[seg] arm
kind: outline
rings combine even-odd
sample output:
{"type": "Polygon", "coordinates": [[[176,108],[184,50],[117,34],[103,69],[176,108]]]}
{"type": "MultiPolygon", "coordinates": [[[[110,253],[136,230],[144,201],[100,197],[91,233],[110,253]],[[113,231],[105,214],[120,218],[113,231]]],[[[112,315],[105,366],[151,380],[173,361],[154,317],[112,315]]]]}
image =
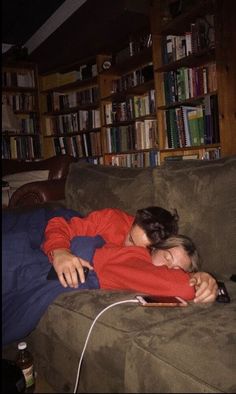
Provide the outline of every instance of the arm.
{"type": "Polygon", "coordinates": [[[58,278],[62,286],[66,288],[67,287],[78,288],[78,279],[77,272],[81,283],[85,283],[85,278],[84,274],[83,267],[86,267],[93,271],[93,268],[89,262],[89,261],[82,259],[82,258],[71,253],[70,250],[64,249],[56,249],[53,253],[51,258],[53,263],[54,268],[58,276],[58,278]]]}
{"type": "Polygon", "coordinates": [[[122,211],[117,209],[104,209],[91,212],[87,217],[83,218],[74,217],[68,221],[60,217],[53,218],[49,221],[45,231],[45,240],[42,246],[44,253],[48,255],[52,251],[56,249],[70,249],[70,242],[73,237],[81,235],[86,235],[90,236],[101,235],[105,241],[117,244],[123,244],[125,237],[129,230],[133,221],[133,217],[122,211]]]}
{"type": "Polygon", "coordinates": [[[90,270],[92,268],[89,262],[71,253],[70,248],[71,240],[78,235],[93,235],[93,233],[97,227],[96,215],[94,213],[85,218],[75,217],[69,220],[67,220],[61,217],[55,217],[50,220],[49,221],[46,227],[44,237],[44,241],[41,247],[45,254],[47,254],[50,261],[52,263],[57,274],[60,282],[63,287],[67,287],[78,288],[78,280],[77,273],[78,273],[81,283],[84,283],[84,277],[83,266],[87,266],[90,270]]]}
{"type": "Polygon", "coordinates": [[[73,255],[70,251],[70,242],[75,236],[84,235],[93,236],[100,235],[107,241],[122,243],[133,221],[133,217],[120,210],[110,209],[104,209],[99,211],[94,211],[84,218],[75,217],[68,221],[63,218],[59,217],[54,218],[49,221],[45,231],[45,240],[42,246],[44,253],[48,255],[49,259],[53,264],[63,287],[77,287],[78,285],[77,271],[83,284],[84,279],[83,266],[91,267],[87,261],[73,255]]]}
{"type": "Polygon", "coordinates": [[[189,274],[180,269],[169,269],[165,266],[157,267],[152,264],[150,254],[145,248],[137,247],[121,247],[110,244],[96,250],[94,257],[94,269],[98,276],[101,288],[108,289],[117,289],[130,290],[157,295],[179,296],[187,300],[193,299],[195,294],[194,288],[189,285],[189,274]]]}
{"type": "Polygon", "coordinates": [[[191,274],[190,285],[190,286],[194,286],[196,290],[196,292],[194,300],[195,303],[203,303],[214,302],[217,296],[218,292],[218,286],[216,280],[209,274],[205,272],[198,272],[191,274]]]}

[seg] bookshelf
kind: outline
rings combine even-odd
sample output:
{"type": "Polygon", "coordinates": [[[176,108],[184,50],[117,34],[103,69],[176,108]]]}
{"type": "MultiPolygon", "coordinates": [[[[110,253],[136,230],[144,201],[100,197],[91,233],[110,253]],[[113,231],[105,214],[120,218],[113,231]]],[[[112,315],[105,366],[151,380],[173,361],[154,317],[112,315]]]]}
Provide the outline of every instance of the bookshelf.
{"type": "Polygon", "coordinates": [[[80,159],[84,159],[96,164],[103,164],[103,144],[101,130],[100,95],[100,80],[99,76],[103,63],[111,58],[109,55],[100,54],[77,63],[72,64],[57,71],[40,77],[41,101],[42,124],[44,139],[44,151],[45,157],[50,157],[57,154],[68,154],[80,159]]]}
{"type": "Polygon", "coordinates": [[[134,167],[142,167],[155,166],[158,162],[158,134],[155,107],[155,98],[154,79],[152,55],[152,43],[150,30],[146,28],[129,36],[127,41],[120,50],[113,54],[113,63],[110,69],[101,73],[101,101],[102,129],[104,145],[104,164],[111,165],[134,167]]]}
{"type": "Polygon", "coordinates": [[[5,62],[2,67],[2,158],[6,159],[33,160],[42,158],[40,122],[39,100],[38,75],[37,65],[31,62],[18,62],[5,62]]]}
{"type": "Polygon", "coordinates": [[[44,158],[61,153],[66,153],[96,164],[136,167],[154,166],[168,160],[197,159],[213,159],[236,154],[236,135],[235,94],[236,78],[235,23],[234,19],[236,4],[234,0],[223,2],[219,0],[155,0],[150,6],[150,25],[139,31],[130,33],[128,37],[106,53],[98,54],[40,76],[40,86],[41,96],[40,105],[44,152],[44,158]]]}
{"type": "Polygon", "coordinates": [[[232,16],[235,12],[235,2],[231,0],[224,2],[217,0],[203,0],[190,2],[184,1],[178,2],[181,9],[175,17],[171,11],[171,2],[156,1],[150,13],[150,19],[153,43],[153,53],[155,88],[157,93],[156,109],[159,133],[160,161],[184,158],[214,159],[236,153],[236,139],[234,131],[236,126],[235,110],[232,103],[236,84],[236,66],[235,53],[232,53],[232,47],[235,43],[235,30],[232,16]]]}

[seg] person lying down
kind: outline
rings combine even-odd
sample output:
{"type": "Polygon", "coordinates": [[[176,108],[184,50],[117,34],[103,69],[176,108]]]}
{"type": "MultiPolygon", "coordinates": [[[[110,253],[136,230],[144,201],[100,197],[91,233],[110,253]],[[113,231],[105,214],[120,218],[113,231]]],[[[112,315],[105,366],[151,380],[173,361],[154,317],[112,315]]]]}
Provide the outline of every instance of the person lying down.
{"type": "MultiPolygon", "coordinates": [[[[196,272],[200,265],[198,253],[192,241],[187,236],[177,235],[159,243],[158,248],[152,247],[151,249],[134,246],[116,246],[112,244],[106,244],[100,248],[96,249],[93,258],[93,268],[97,275],[100,287],[104,289],[111,289],[132,290],[157,295],[176,295],[188,300],[194,299],[194,290],[189,284],[190,272],[196,272]]],[[[76,246],[76,237],[72,242],[72,247],[76,246]]]]}
{"type": "Polygon", "coordinates": [[[145,294],[179,296],[187,300],[193,300],[195,293],[194,286],[190,286],[189,279],[191,275],[190,271],[195,271],[198,267],[199,258],[195,246],[189,238],[182,236],[171,237],[156,248],[151,249],[135,246],[121,246],[105,243],[101,237],[77,236],[71,240],[71,252],[90,262],[94,267],[89,273],[85,283],[80,283],[78,288],[63,287],[59,281],[47,281],[47,276],[52,266],[47,257],[40,248],[40,240],[32,244],[32,230],[29,235],[24,232],[14,233],[14,242],[12,242],[12,232],[3,237],[3,295],[2,300],[3,330],[3,346],[25,337],[34,329],[47,308],[59,294],[70,291],[77,291],[85,289],[129,290],[145,294]]]}

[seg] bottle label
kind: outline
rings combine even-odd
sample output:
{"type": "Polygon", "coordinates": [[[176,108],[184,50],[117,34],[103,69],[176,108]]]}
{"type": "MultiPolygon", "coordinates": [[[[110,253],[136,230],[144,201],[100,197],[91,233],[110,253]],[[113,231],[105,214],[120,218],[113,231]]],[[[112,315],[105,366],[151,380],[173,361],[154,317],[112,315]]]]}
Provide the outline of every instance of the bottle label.
{"type": "Polygon", "coordinates": [[[33,365],[28,368],[26,368],[22,370],[25,378],[26,384],[26,388],[29,388],[30,387],[35,383],[34,380],[33,365]]]}

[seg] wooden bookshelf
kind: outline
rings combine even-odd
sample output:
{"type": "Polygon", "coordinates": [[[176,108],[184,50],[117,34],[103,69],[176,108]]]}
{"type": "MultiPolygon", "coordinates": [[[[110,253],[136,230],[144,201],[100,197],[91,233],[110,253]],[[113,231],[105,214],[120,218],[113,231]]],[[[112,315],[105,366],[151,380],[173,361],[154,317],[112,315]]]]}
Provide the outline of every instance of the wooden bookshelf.
{"type": "Polygon", "coordinates": [[[135,167],[140,167],[155,166],[158,162],[158,134],[155,107],[155,98],[154,79],[150,27],[130,35],[127,41],[123,43],[123,49],[119,52],[113,54],[114,62],[110,69],[101,73],[101,103],[102,125],[102,132],[104,144],[104,163],[108,165],[135,167]]]}
{"type": "Polygon", "coordinates": [[[2,69],[2,104],[5,104],[11,107],[13,112],[18,119],[18,125],[16,130],[6,130],[2,129],[2,158],[10,159],[33,160],[42,158],[42,146],[40,121],[39,98],[38,73],[37,65],[33,63],[17,61],[19,62],[4,62],[2,69]]]}
{"type": "Polygon", "coordinates": [[[236,127],[235,104],[236,69],[236,34],[234,17],[236,9],[236,1],[206,0],[180,1],[182,8],[177,16],[173,16],[170,11],[171,0],[155,0],[150,7],[150,24],[142,31],[133,32],[110,53],[96,54],[92,57],[54,70],[54,72],[40,76],[42,127],[44,138],[44,157],[49,157],[58,153],[68,153],[80,159],[108,165],[137,166],[154,166],[167,160],[196,158],[201,159],[213,159],[236,154],[236,127]],[[109,61],[110,65],[103,66],[105,61],[109,61]]]}
{"type": "MultiPolygon", "coordinates": [[[[218,0],[204,0],[195,2],[189,9],[184,9],[176,18],[168,14],[168,1],[164,10],[162,1],[156,1],[151,10],[150,17],[153,45],[153,53],[155,88],[157,94],[156,107],[159,134],[160,162],[179,156],[194,156],[200,158],[214,158],[226,156],[236,153],[236,134],[232,131],[236,129],[235,102],[236,70],[236,61],[234,48],[236,43],[235,28],[232,15],[235,15],[236,3],[232,0],[225,2],[218,0]],[[204,134],[199,144],[193,141],[192,131],[189,118],[194,119],[194,114],[199,107],[201,123],[198,123],[198,132],[204,128],[204,134]],[[190,131],[190,142],[183,142],[180,136],[181,132],[185,131],[185,124],[190,131]],[[184,111],[185,123],[181,123],[180,116],[184,111]],[[205,37],[202,32],[205,22],[205,37]],[[191,52],[186,51],[191,45],[191,52]],[[190,109],[186,116],[186,108],[190,109]],[[213,29],[210,24],[213,20],[213,29]],[[191,40],[189,45],[189,35],[191,40]]],[[[183,0],[183,9],[186,4],[183,0]]]]}
{"type": "Polygon", "coordinates": [[[71,64],[64,68],[48,75],[42,75],[40,79],[41,93],[41,105],[42,119],[44,134],[45,157],[49,157],[58,154],[69,154],[79,159],[85,159],[95,163],[103,163],[103,152],[101,132],[100,98],[99,75],[103,62],[111,57],[107,55],[100,54],[80,62],[71,64]]]}

